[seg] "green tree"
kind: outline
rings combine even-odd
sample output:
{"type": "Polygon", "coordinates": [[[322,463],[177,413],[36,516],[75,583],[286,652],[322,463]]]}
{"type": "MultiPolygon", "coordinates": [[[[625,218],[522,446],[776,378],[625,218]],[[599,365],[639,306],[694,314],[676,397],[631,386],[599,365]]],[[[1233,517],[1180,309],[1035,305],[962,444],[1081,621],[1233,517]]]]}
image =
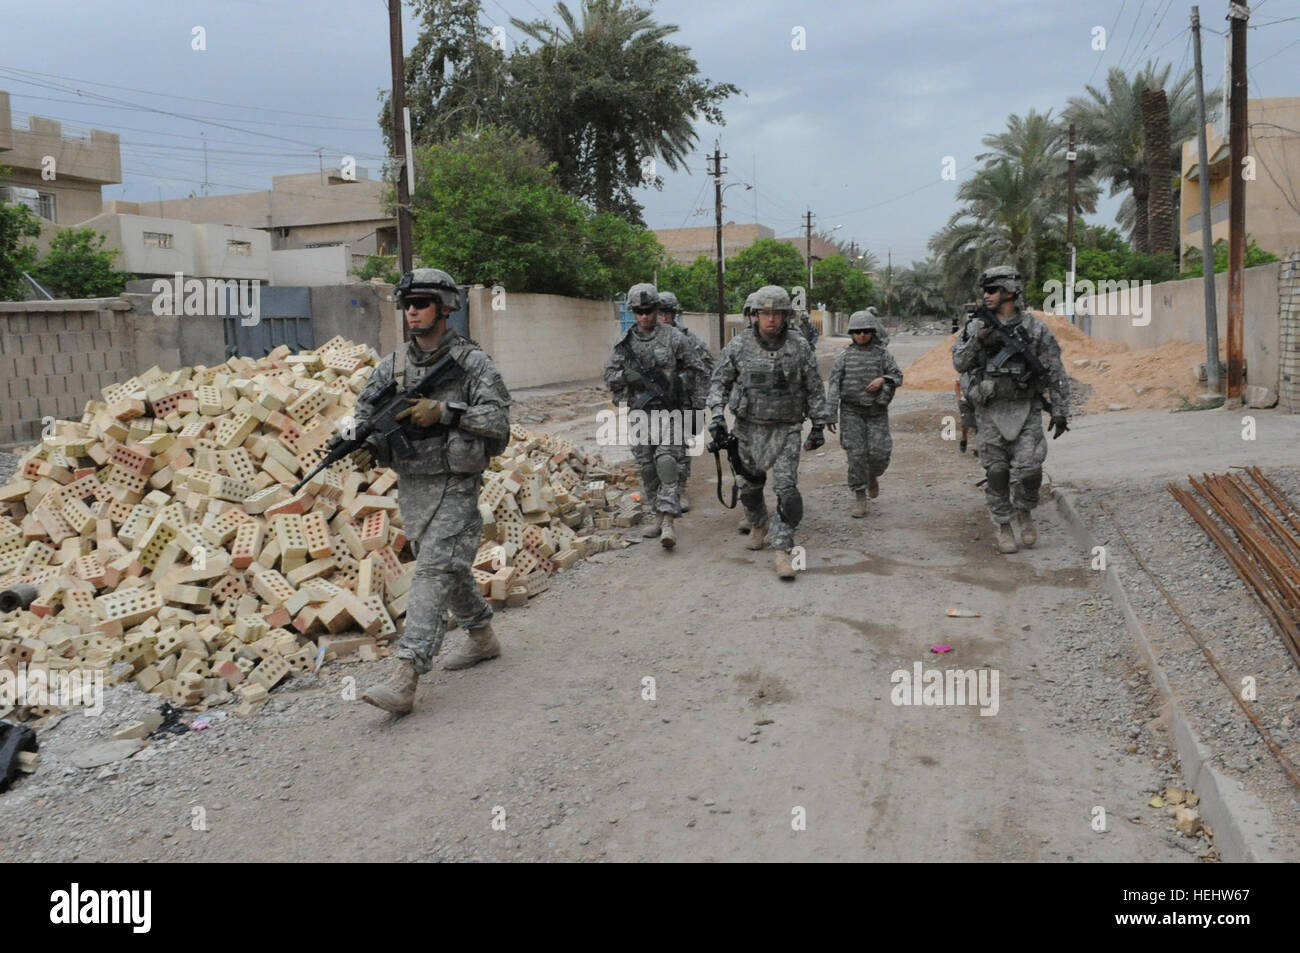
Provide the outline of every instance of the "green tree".
{"type": "MultiPolygon", "coordinates": [[[[1247,245],[1244,257],[1244,268],[1279,261],[1278,256],[1261,248],[1251,236],[1247,235],[1247,245]]],[[[1204,273],[1200,248],[1192,246],[1188,248],[1184,255],[1185,269],[1180,275],[1185,278],[1203,277],[1204,273]]],[[[1228,241],[1221,239],[1214,243],[1214,273],[1226,272],[1228,265],[1228,241]]]]}
{"type": "Polygon", "coordinates": [[[809,295],[809,301],[824,302],[829,310],[836,312],[850,312],[866,308],[872,298],[873,282],[862,270],[853,266],[845,256],[836,254],[814,263],[814,286],[809,295]]]}
{"type": "Polygon", "coordinates": [[[104,249],[105,236],[92,228],[70,228],[57,233],[52,240],[49,252],[36,267],[32,276],[53,295],[70,298],[86,298],[107,297],[121,294],[127,281],[134,279],[134,275],[117,271],[112,263],[120,253],[118,249],[104,249]]]}
{"type": "MultiPolygon", "coordinates": [[[[485,124],[501,124],[507,121],[506,93],[508,72],[504,52],[492,47],[490,30],[481,22],[482,4],[479,0],[412,0],[411,4],[421,23],[417,40],[405,58],[405,100],[410,113],[412,141],[417,147],[446,141],[465,130],[473,132],[485,124]]],[[[395,152],[392,135],[390,94],[386,90],[380,93],[379,122],[391,155],[395,152]]]]}
{"type": "Polygon", "coordinates": [[[777,285],[787,289],[807,285],[807,272],[802,255],[791,244],[773,239],[760,239],[731,258],[727,259],[725,278],[728,292],[728,310],[732,313],[741,310],[745,297],[766,285],[777,285]]]}
{"type": "Polygon", "coordinates": [[[476,134],[468,134],[417,151],[420,172],[413,201],[415,244],[422,260],[448,271],[464,283],[502,284],[507,290],[605,298],[650,275],[663,252],[653,234],[613,216],[594,214],[586,205],[561,191],[538,145],[512,131],[485,126],[476,134]]]}
{"type": "Polygon", "coordinates": [[[945,315],[950,309],[944,291],[944,274],[941,266],[933,256],[922,261],[914,262],[910,268],[905,269],[895,277],[899,308],[903,314],[915,316],[945,315]]]}
{"type": "Polygon", "coordinates": [[[633,199],[633,190],[648,185],[661,186],[661,180],[648,163],[657,156],[672,171],[682,166],[696,143],[695,122],[723,125],[721,102],[739,91],[732,83],[715,84],[699,75],[698,66],[687,48],[667,41],[679,27],[655,22],[650,10],[622,0],[583,0],[577,17],[563,1],[554,6],[559,23],[513,19],[512,24],[540,45],[535,51],[525,46],[510,57],[509,116],[519,130],[538,139],[556,164],[560,185],[571,194],[582,197],[598,211],[614,211],[640,223],[641,206],[633,199]]]}
{"type": "MultiPolygon", "coordinates": [[[[40,233],[39,221],[24,204],[0,202],[0,300],[22,300],[26,297],[27,285],[22,273],[32,271],[36,263],[37,251],[34,245],[28,243],[26,239],[39,237],[40,233]]],[[[6,180],[8,170],[0,166],[0,185],[6,180]]]]}
{"type": "MultiPolygon", "coordinates": [[[[717,278],[715,260],[701,254],[689,266],[668,259],[660,265],[658,276],[658,287],[662,290],[671,291],[677,295],[684,311],[717,313],[717,278]]],[[[724,282],[724,302],[729,298],[724,282]]]]}

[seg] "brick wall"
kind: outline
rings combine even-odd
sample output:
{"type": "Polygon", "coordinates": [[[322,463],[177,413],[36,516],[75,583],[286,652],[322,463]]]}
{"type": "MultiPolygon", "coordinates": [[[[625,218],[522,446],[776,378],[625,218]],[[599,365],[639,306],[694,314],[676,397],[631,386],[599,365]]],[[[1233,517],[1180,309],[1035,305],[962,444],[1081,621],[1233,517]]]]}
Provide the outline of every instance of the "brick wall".
{"type": "Polygon", "coordinates": [[[131,375],[133,344],[128,311],[129,305],[117,299],[94,299],[83,301],[64,301],[0,303],[0,405],[0,445],[39,440],[43,416],[79,420],[86,401],[99,398],[102,388],[131,375]]]}
{"type": "Polygon", "coordinates": [[[1300,248],[1292,251],[1281,263],[1279,271],[1279,312],[1280,316],[1279,353],[1279,407],[1293,413],[1300,413],[1300,248]]]}

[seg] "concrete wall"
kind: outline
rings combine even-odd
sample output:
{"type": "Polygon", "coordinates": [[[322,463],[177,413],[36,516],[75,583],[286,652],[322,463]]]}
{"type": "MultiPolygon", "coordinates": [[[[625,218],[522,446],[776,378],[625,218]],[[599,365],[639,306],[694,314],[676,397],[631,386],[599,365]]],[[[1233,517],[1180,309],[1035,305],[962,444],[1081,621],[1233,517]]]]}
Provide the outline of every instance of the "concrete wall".
{"type": "Polygon", "coordinates": [[[396,340],[394,315],[396,306],[391,299],[394,286],[383,284],[352,284],[348,285],[328,285],[311,288],[311,304],[314,341],[319,345],[338,335],[357,343],[365,343],[383,355],[394,349],[396,340]]]}
{"type": "Polygon", "coordinates": [[[271,251],[269,255],[272,275],[272,284],[294,286],[340,285],[349,282],[348,272],[351,265],[351,256],[346,245],[340,245],[314,249],[300,249],[271,251]]]}
{"type": "Polygon", "coordinates": [[[251,279],[269,283],[272,275],[270,260],[271,238],[266,232],[244,227],[201,223],[192,226],[194,235],[194,274],[201,277],[217,277],[229,279],[251,279]],[[232,242],[247,243],[250,247],[248,255],[236,254],[229,248],[232,242]]]}
{"type": "Polygon", "coordinates": [[[194,230],[191,223],[157,217],[108,213],[91,218],[83,225],[95,229],[105,236],[105,247],[118,249],[121,253],[114,263],[117,269],[139,275],[172,275],[178,271],[190,276],[194,274],[194,230]],[[143,235],[146,231],[171,235],[171,248],[159,248],[145,245],[143,235]]]}
{"type": "MultiPolygon", "coordinates": [[[[1091,305],[1091,335],[1099,339],[1122,341],[1134,349],[1152,348],[1171,340],[1205,341],[1204,280],[1197,278],[1152,285],[1146,315],[1135,315],[1133,304],[1123,293],[1115,292],[1099,297],[1091,305]],[[1143,326],[1133,326],[1134,319],[1150,321],[1143,326]]],[[[1279,263],[1274,263],[1247,269],[1244,273],[1244,356],[1247,366],[1247,382],[1277,389],[1279,380],[1279,263]]],[[[1227,317],[1227,274],[1220,273],[1215,280],[1219,337],[1225,338],[1227,317]]],[[[1140,303],[1148,303],[1145,294],[1140,303]]]]}
{"type": "Polygon", "coordinates": [[[0,401],[0,444],[38,441],[43,416],[78,419],[87,400],[100,398],[100,389],[132,374],[134,341],[127,303],[117,299],[94,299],[82,301],[0,302],[0,401]]]}
{"type": "Polygon", "coordinates": [[[493,311],[491,290],[476,285],[469,293],[470,333],[492,357],[509,388],[521,388],[568,381],[588,380],[601,375],[611,349],[621,335],[614,302],[591,301],[558,296],[508,293],[505,310],[493,311]]]}
{"type": "Polygon", "coordinates": [[[1279,268],[1279,288],[1281,329],[1279,347],[1280,378],[1278,387],[1279,407],[1293,413],[1300,413],[1300,250],[1292,252],[1279,268]]]}

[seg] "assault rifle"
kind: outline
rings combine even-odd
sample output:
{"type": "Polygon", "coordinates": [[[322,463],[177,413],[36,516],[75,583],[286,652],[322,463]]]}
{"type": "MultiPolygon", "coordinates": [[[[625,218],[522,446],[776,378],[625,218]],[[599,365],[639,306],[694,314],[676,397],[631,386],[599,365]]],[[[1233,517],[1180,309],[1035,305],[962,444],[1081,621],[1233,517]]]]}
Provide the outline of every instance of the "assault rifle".
{"type": "MultiPolygon", "coordinates": [[[[326,445],[326,453],[322,460],[291,489],[295,494],[316,475],[357,450],[366,449],[378,456],[378,451],[385,450],[394,458],[412,456],[413,449],[405,428],[410,426],[396,416],[408,408],[410,400],[428,396],[435,388],[459,372],[459,366],[450,353],[432,364],[417,381],[401,390],[395,379],[389,381],[372,403],[374,410],[366,421],[355,428],[351,437],[336,435],[326,445]]],[[[450,423],[440,423],[428,429],[432,432],[445,431],[451,428],[467,408],[462,402],[447,402],[447,411],[451,416],[450,423]]]]}
{"type": "MultiPolygon", "coordinates": [[[[1013,357],[1020,356],[1024,362],[1025,371],[1012,377],[1019,388],[1032,389],[1036,386],[1045,388],[1049,383],[1045,369],[1021,338],[1008,330],[993,316],[989,316],[987,326],[996,329],[1004,347],[984,367],[985,372],[1000,372],[1004,364],[1013,357]]],[[[1044,394],[1040,394],[1044,409],[1050,416],[1052,412],[1051,399],[1044,394]]]]}
{"type": "Polygon", "coordinates": [[[743,464],[737,436],[726,429],[724,423],[719,432],[712,432],[710,441],[706,445],[706,450],[714,456],[717,473],[717,496],[721,504],[728,509],[736,508],[739,493],[737,475],[752,483],[761,484],[765,481],[765,474],[752,475],[743,464]],[[733,484],[731,488],[731,503],[727,503],[722,493],[723,478],[720,455],[722,451],[726,452],[733,477],[733,484]]]}
{"type": "Polygon", "coordinates": [[[615,348],[630,362],[645,382],[637,388],[639,394],[631,405],[632,409],[641,410],[649,407],[653,409],[657,407],[662,408],[671,403],[673,394],[673,386],[662,371],[648,369],[640,362],[625,338],[615,348]]]}

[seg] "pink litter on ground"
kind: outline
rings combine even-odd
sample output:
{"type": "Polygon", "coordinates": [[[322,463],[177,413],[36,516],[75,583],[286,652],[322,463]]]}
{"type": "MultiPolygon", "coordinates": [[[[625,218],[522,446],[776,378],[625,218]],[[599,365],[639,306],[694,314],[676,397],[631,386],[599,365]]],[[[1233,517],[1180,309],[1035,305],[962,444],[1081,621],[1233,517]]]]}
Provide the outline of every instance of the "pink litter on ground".
{"type": "Polygon", "coordinates": [[[952,646],[944,644],[946,645],[933,645],[930,650],[935,653],[942,654],[952,651],[952,646]]]}

